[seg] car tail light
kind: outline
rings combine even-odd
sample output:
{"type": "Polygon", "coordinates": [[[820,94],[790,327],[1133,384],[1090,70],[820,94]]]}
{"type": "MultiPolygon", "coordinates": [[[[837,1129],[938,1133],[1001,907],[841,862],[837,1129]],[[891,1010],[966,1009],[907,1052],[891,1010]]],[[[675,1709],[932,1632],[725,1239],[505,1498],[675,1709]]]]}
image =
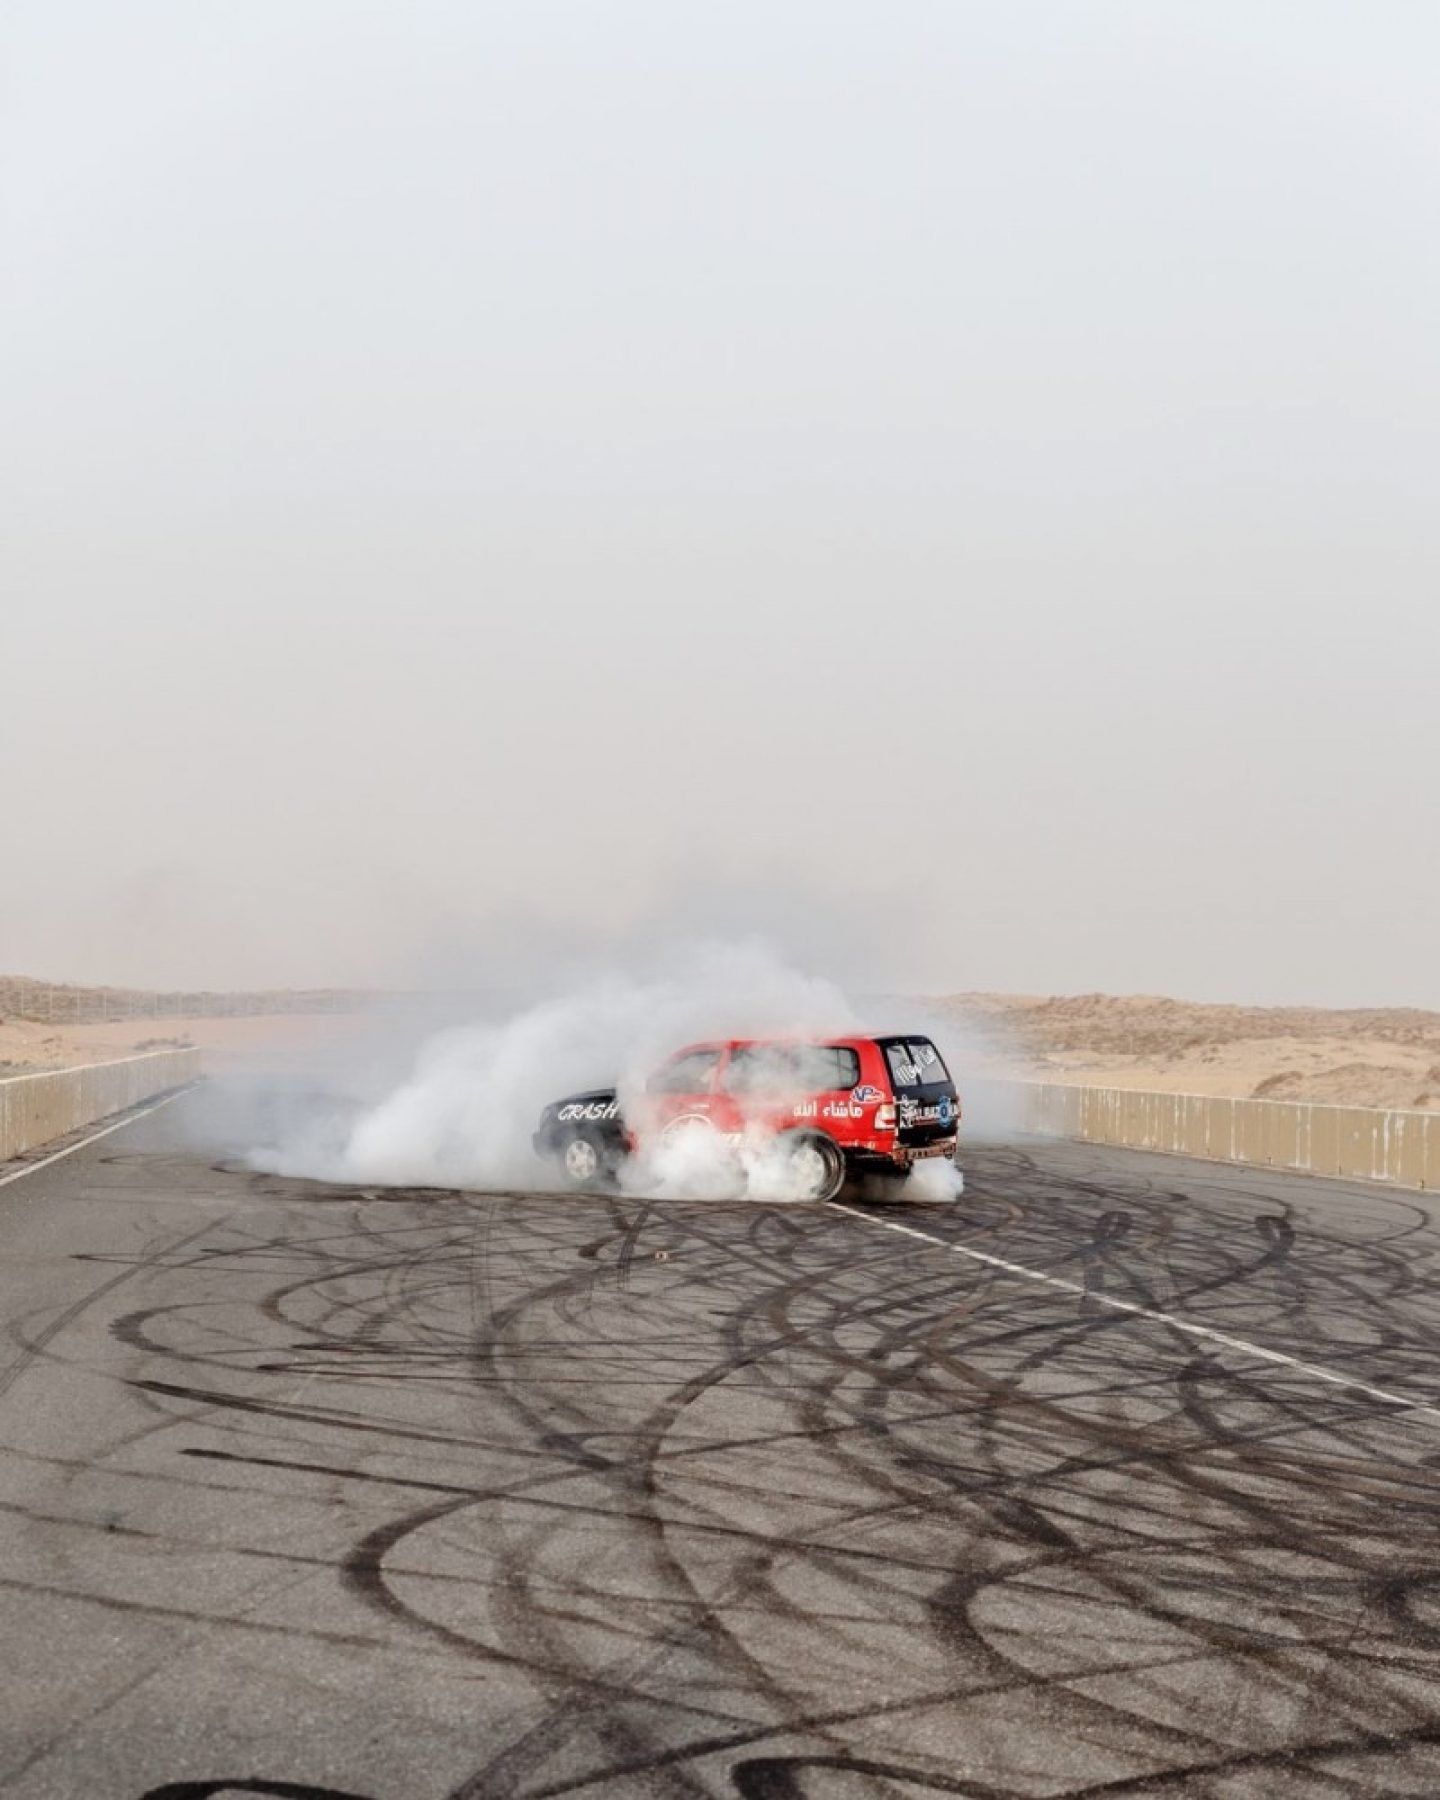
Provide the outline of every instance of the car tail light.
{"type": "Polygon", "coordinates": [[[875,1129],[886,1131],[896,1129],[897,1121],[897,1110],[895,1104],[887,1103],[878,1107],[875,1116],[874,1125],[875,1129]]]}

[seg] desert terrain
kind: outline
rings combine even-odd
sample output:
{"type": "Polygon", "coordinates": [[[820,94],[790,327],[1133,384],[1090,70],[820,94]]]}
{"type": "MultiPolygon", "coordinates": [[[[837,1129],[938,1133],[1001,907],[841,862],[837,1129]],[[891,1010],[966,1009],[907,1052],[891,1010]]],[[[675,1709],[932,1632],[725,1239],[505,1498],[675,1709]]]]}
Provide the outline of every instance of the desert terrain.
{"type": "Polygon", "coordinates": [[[7,1017],[0,1018],[0,1078],[47,1072],[154,1051],[196,1047],[204,1051],[206,1066],[211,1069],[268,1060],[277,1054],[296,1055],[334,1043],[354,1027],[354,1019],[328,1015],[281,1015],[246,1017],[188,1017],[59,1025],[7,1017]]]}
{"type": "MultiPolygon", "coordinates": [[[[1246,1098],[1295,1099],[1399,1110],[1440,1110],[1440,1013],[1411,1009],[1334,1009],[1205,1004],[1157,996],[1043,996],[964,993],[926,1001],[924,1005],[956,1019],[973,1048],[969,1061],[974,1074],[1246,1098]]],[[[40,1072],[159,1049],[196,1046],[213,1070],[323,1049],[354,1033],[368,1014],[362,996],[310,1012],[304,996],[140,996],[121,990],[54,988],[0,976],[0,1077],[40,1072]],[[274,1011],[250,1010],[271,1001],[274,1011]]]]}
{"type": "Polygon", "coordinates": [[[1440,1110],[1440,1013],[1411,1009],[1335,1009],[1205,1004],[1157,996],[1086,995],[1053,997],[969,993],[931,1003],[959,1019],[984,1050],[979,1060],[984,1072],[1040,1080],[1228,1097],[1295,1100],[1399,1110],[1440,1110]]]}
{"type": "Polygon", "coordinates": [[[354,1030],[357,1014],[353,996],[326,993],[257,995],[155,993],[42,982],[23,977],[0,975],[0,1078],[47,1072],[154,1051],[195,1047],[204,1050],[208,1067],[219,1068],[282,1055],[297,1055],[332,1044],[354,1030]]]}

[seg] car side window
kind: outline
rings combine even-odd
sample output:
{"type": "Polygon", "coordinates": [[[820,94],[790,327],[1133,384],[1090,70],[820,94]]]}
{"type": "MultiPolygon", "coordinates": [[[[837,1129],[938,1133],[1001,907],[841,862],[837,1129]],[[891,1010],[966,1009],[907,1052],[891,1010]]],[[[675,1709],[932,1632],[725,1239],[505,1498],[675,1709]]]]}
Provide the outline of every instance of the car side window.
{"type": "Polygon", "coordinates": [[[853,1088],[861,1080],[858,1053],[846,1046],[774,1045],[757,1044],[738,1047],[732,1054],[725,1083],[730,1092],[740,1095],[793,1095],[853,1088]]]}
{"type": "Polygon", "coordinates": [[[675,1059],[658,1070],[648,1085],[651,1092],[677,1094],[694,1093],[709,1089],[720,1055],[719,1050],[702,1050],[688,1053],[675,1059]]]}
{"type": "Polygon", "coordinates": [[[753,1045],[739,1046],[732,1052],[726,1073],[725,1086],[728,1092],[742,1096],[756,1096],[789,1090],[793,1084],[785,1059],[774,1051],[753,1045]]]}
{"type": "Polygon", "coordinates": [[[833,1060],[833,1079],[831,1085],[838,1089],[851,1089],[860,1082],[860,1061],[856,1050],[846,1046],[835,1046],[827,1049],[826,1055],[833,1060]]]}

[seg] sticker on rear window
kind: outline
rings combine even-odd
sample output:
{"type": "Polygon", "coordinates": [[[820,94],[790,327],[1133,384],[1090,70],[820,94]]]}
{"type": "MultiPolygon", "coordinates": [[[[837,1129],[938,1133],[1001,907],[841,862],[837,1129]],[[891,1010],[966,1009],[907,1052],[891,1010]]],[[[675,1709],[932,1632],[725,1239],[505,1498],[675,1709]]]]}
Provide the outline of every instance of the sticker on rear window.
{"type": "Polygon", "coordinates": [[[916,1038],[885,1044],[884,1049],[896,1086],[909,1087],[933,1084],[948,1080],[948,1074],[938,1051],[928,1039],[916,1038]]]}

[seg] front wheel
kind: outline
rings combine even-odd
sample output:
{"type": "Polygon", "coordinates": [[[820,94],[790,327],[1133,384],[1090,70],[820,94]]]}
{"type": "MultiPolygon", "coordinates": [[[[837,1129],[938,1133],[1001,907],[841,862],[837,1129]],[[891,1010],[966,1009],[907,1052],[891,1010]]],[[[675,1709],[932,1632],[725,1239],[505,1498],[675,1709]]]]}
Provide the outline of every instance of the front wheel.
{"type": "Polygon", "coordinates": [[[609,1161],[599,1140],[590,1133],[578,1132],[566,1138],[560,1146],[559,1165],[568,1186],[577,1191],[592,1191],[605,1185],[610,1173],[609,1161]]]}
{"type": "Polygon", "coordinates": [[[822,1133],[789,1133],[778,1141],[785,1158],[786,1182],[792,1198],[813,1201],[830,1201],[838,1195],[845,1181],[846,1169],[843,1155],[833,1140],[822,1133]]]}

